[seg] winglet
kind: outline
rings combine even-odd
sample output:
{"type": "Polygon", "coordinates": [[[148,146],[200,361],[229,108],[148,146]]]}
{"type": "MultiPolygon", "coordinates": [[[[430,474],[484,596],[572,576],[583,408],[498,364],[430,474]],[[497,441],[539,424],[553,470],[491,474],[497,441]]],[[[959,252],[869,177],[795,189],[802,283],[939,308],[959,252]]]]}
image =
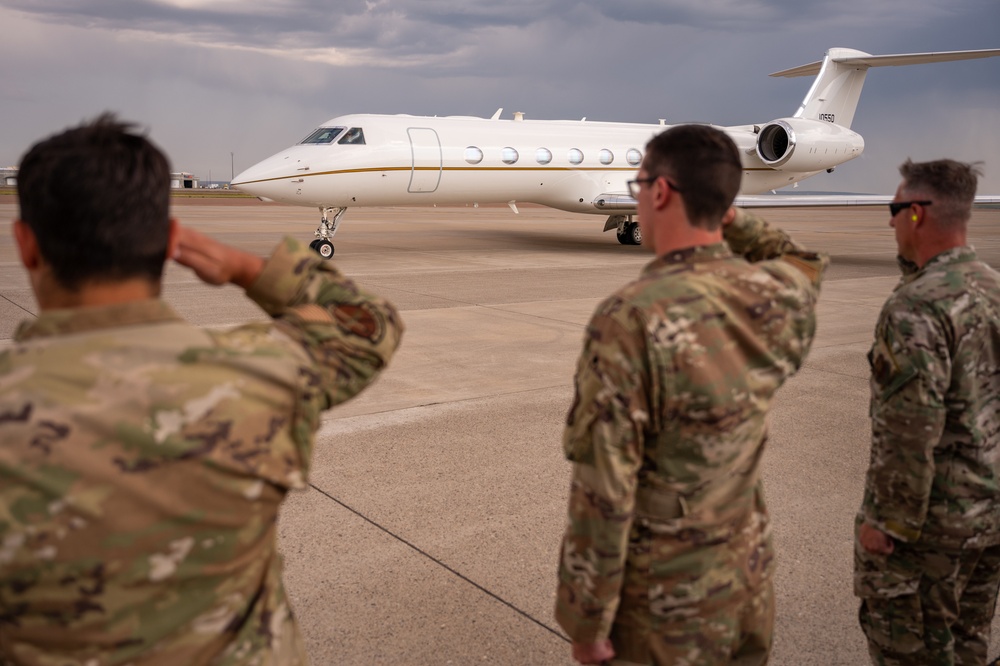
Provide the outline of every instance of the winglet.
{"type": "Polygon", "coordinates": [[[501,106],[493,115],[490,120],[495,120],[499,119],[503,109],[501,106]]]}

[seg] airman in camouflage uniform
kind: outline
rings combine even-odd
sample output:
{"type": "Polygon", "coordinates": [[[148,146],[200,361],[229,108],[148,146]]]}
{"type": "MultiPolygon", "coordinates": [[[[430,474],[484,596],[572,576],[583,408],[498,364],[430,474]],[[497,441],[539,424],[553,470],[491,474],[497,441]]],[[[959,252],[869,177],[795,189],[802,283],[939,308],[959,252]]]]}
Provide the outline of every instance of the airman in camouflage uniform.
{"type": "Polygon", "coordinates": [[[38,319],[21,324],[14,344],[0,355],[0,663],[39,666],[248,664],[282,666],[308,662],[283,586],[276,537],[277,508],[288,490],[304,487],[321,412],[356,395],[384,368],[399,342],[402,326],[392,305],[365,292],[314,253],[286,238],[267,261],[217,242],[168,219],[169,166],[153,145],[109,115],[38,144],[23,159],[19,182],[22,221],[15,221],[15,235],[42,311],[38,319]],[[190,325],[157,297],[168,248],[174,259],[211,284],[236,283],[273,318],[226,331],[209,331],[190,325]]]}
{"type": "Polygon", "coordinates": [[[826,259],[803,249],[755,215],[730,209],[743,173],[736,147],[723,132],[706,126],[677,126],[652,139],[631,192],[638,202],[643,241],[658,254],[637,279],[604,301],[590,319],[575,379],[575,396],[564,433],[564,451],[573,464],[568,524],[561,550],[556,618],[573,642],[574,658],[581,663],[678,664],[765,663],[769,655],[774,615],[772,586],[773,550],[758,470],[766,441],[766,414],[777,388],[802,365],[814,336],[816,302],[826,259]]]}
{"type": "Polygon", "coordinates": [[[974,166],[948,160],[923,163],[906,162],[900,169],[903,176],[891,212],[904,276],[882,309],[870,353],[872,440],[864,499],[856,524],[855,591],[862,601],[860,619],[874,664],[985,664],[1000,575],[1000,275],[977,258],[974,249],[966,245],[966,231],[976,190],[977,172],[974,166]]]}

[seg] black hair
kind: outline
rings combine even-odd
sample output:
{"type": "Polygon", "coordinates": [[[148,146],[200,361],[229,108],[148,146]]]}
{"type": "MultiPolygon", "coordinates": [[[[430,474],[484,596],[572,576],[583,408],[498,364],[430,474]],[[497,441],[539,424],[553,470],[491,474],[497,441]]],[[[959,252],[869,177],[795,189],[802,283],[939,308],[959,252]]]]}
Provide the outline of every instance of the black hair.
{"type": "Polygon", "coordinates": [[[73,291],[90,282],[113,282],[141,277],[159,285],[166,257],[169,233],[169,163],[163,152],[144,136],[137,133],[132,124],[118,121],[112,113],[104,113],[94,120],[39,141],[30,148],[21,161],[17,181],[19,216],[34,232],[43,258],[52,268],[56,280],[65,289],[73,291]]]}

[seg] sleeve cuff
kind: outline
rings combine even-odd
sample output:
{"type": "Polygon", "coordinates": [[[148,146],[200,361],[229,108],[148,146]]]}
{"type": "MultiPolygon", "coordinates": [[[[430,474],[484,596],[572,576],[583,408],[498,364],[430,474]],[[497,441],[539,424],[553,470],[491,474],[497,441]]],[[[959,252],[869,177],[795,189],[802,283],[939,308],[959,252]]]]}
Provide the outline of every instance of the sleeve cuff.
{"type": "Polygon", "coordinates": [[[285,237],[277,246],[265,263],[260,275],[247,291],[247,295],[270,314],[274,315],[296,302],[303,290],[303,286],[317,264],[322,261],[318,256],[298,241],[290,237],[285,237]]]}
{"type": "Polygon", "coordinates": [[[584,618],[575,612],[560,598],[556,605],[555,615],[557,622],[567,634],[572,642],[589,644],[596,643],[609,638],[614,620],[617,603],[614,608],[606,609],[600,617],[584,618]]]}

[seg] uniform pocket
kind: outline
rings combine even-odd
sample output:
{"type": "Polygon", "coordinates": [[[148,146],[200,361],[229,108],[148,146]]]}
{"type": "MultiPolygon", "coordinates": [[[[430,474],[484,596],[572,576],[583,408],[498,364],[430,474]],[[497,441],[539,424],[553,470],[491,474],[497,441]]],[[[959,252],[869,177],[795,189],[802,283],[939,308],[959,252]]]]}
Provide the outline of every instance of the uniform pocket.
{"type": "Polygon", "coordinates": [[[873,394],[877,401],[884,403],[918,375],[917,369],[905,359],[898,358],[888,343],[883,341],[877,341],[867,355],[871,371],[873,394]]]}

